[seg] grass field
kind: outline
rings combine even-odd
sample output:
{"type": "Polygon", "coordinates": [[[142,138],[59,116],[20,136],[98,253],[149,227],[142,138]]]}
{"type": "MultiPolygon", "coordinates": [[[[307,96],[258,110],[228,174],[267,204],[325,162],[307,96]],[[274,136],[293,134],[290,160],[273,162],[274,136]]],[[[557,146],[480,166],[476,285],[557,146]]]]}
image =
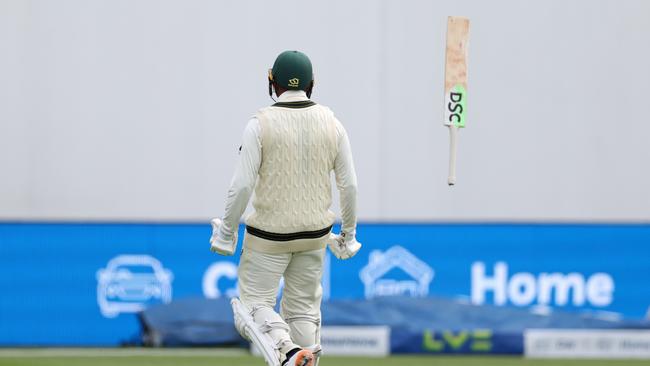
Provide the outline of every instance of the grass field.
{"type": "MultiPolygon", "coordinates": [[[[194,366],[266,366],[261,358],[252,357],[238,350],[176,349],[157,350],[145,349],[0,349],[0,366],[149,366],[179,366],[183,365],[194,366]]],[[[648,365],[648,360],[531,360],[518,357],[473,357],[455,356],[451,357],[431,356],[394,356],[387,358],[331,357],[322,358],[320,366],[510,366],[625,366],[648,365]]]]}

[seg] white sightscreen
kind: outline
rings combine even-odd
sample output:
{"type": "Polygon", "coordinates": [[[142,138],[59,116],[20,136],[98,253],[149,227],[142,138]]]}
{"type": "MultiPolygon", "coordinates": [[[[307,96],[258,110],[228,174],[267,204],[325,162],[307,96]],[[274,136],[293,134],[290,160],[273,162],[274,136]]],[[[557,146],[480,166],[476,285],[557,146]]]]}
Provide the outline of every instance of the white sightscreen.
{"type": "Polygon", "coordinates": [[[375,1],[14,1],[0,0],[0,219],[89,219],[200,220],[221,215],[243,126],[257,108],[272,103],[266,94],[266,73],[279,51],[298,48],[312,57],[316,75],[315,100],[331,107],[349,131],[359,178],[359,216],[365,220],[650,220],[650,66],[650,2],[644,1],[375,1]],[[470,17],[468,127],[459,134],[458,186],[447,188],[448,130],[442,126],[445,25],[447,15],[464,15],[470,17]]]}

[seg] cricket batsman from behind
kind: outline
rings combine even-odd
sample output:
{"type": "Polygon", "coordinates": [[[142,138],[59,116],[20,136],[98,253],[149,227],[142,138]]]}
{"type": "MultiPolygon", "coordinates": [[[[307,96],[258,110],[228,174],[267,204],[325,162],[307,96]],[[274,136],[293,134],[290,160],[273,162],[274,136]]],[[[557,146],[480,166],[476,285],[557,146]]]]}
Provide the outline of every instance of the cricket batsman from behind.
{"type": "Polygon", "coordinates": [[[310,100],[314,82],[311,62],[305,54],[297,51],[285,51],[278,56],[268,76],[270,96],[275,92],[277,103],[258,111],[249,121],[244,131],[239,160],[227,197],[225,216],[212,220],[211,251],[230,256],[236,251],[239,221],[254,190],[253,213],[246,218],[246,229],[238,272],[238,286],[240,297],[231,300],[237,331],[260,350],[269,366],[316,366],[321,353],[320,338],[321,316],[320,308],[322,295],[321,280],[326,245],[338,259],[349,259],[359,251],[361,244],[355,240],[357,182],[347,133],[330,109],[310,100]],[[342,223],[340,235],[330,233],[336,216],[330,210],[332,197],[331,172],[335,174],[336,185],[339,191],[342,223]],[[280,280],[284,276],[284,287],[279,314],[274,311],[280,280]]]}

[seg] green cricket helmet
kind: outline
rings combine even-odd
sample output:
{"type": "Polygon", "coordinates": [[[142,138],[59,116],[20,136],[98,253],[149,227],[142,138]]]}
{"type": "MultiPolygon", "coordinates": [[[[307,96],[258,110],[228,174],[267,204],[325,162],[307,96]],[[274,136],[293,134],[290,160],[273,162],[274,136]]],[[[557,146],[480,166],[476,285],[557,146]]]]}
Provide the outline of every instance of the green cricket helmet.
{"type": "Polygon", "coordinates": [[[313,73],[311,61],[304,53],[297,51],[284,51],[276,59],[274,63],[273,68],[269,70],[269,81],[277,83],[277,85],[290,90],[301,90],[306,91],[313,80],[313,73]]]}

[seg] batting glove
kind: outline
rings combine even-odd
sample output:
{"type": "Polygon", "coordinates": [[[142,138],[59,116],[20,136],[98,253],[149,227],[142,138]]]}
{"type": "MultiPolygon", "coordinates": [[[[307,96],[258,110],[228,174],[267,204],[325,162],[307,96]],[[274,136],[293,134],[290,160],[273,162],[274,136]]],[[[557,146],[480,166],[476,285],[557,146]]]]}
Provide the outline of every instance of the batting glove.
{"type": "Polygon", "coordinates": [[[230,256],[234,254],[237,246],[237,241],[238,237],[236,231],[234,232],[232,240],[229,241],[224,239],[219,235],[222,223],[222,219],[216,218],[211,220],[212,231],[212,235],[210,239],[211,248],[209,249],[213,252],[226,256],[230,256]]]}
{"type": "Polygon", "coordinates": [[[348,259],[354,256],[360,249],[362,245],[355,238],[355,234],[347,234],[347,236],[344,232],[338,235],[331,233],[329,239],[327,243],[332,254],[339,259],[344,260],[348,259]]]}

